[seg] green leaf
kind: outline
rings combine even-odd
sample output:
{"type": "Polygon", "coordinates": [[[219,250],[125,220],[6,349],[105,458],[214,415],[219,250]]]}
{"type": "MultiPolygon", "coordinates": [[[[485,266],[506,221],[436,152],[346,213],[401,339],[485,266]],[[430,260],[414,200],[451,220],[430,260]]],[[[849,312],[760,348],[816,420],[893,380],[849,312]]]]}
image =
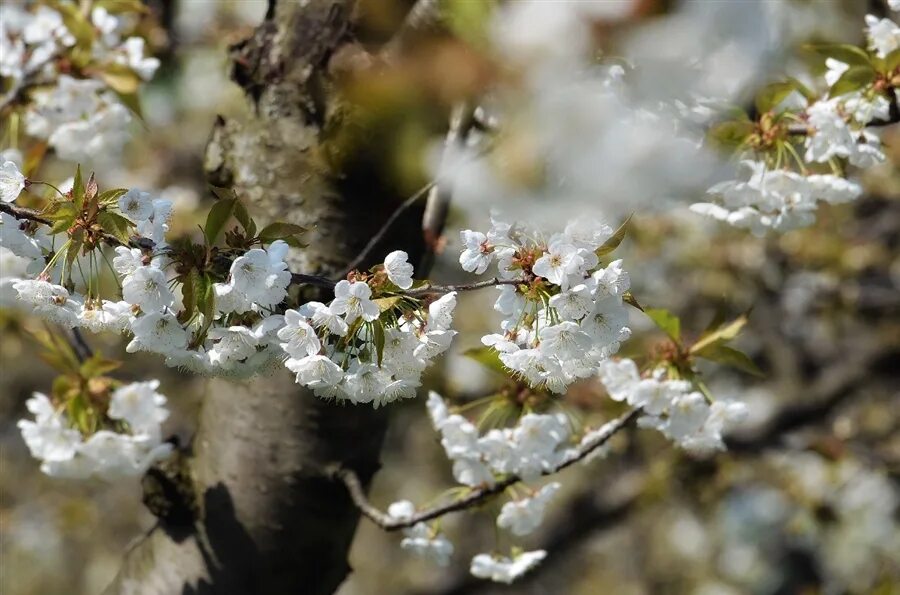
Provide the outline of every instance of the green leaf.
{"type": "Polygon", "coordinates": [[[719,326],[704,333],[701,337],[690,349],[690,353],[695,354],[711,345],[718,343],[724,343],[734,339],[748,322],[749,312],[741,315],[732,321],[719,325],[719,326]]]}
{"type": "Polygon", "coordinates": [[[884,65],[885,69],[883,72],[885,75],[891,73],[899,67],[900,67],[900,47],[887,55],[884,59],[884,65]]]}
{"type": "Polygon", "coordinates": [[[623,301],[628,304],[637,309],[643,312],[644,310],[643,306],[639,303],[632,293],[630,291],[623,294],[623,301]]]}
{"type": "Polygon", "coordinates": [[[96,0],[93,6],[105,8],[109,14],[137,13],[144,14],[150,11],[148,9],[141,0],[96,0]]]}
{"type": "Polygon", "coordinates": [[[53,222],[49,232],[52,235],[67,231],[75,221],[76,213],[75,205],[70,202],[57,201],[53,203],[49,211],[48,218],[53,222]]]}
{"type": "Polygon", "coordinates": [[[80,371],[82,377],[86,379],[102,376],[117,369],[121,366],[121,362],[103,357],[101,354],[95,354],[81,364],[80,371]]]}
{"type": "Polygon", "coordinates": [[[207,326],[212,323],[213,317],[215,310],[215,298],[214,283],[207,275],[197,276],[195,290],[197,298],[196,299],[198,309],[205,317],[207,326]]]}
{"type": "Polygon", "coordinates": [[[629,215],[623,223],[619,227],[612,236],[605,241],[595,252],[598,258],[602,257],[614,251],[621,243],[624,239],[626,235],[633,215],[629,215]]]}
{"type": "Polygon", "coordinates": [[[199,279],[199,275],[196,269],[192,269],[186,275],[181,276],[182,288],[181,287],[183,309],[182,314],[185,320],[179,320],[183,323],[189,320],[197,306],[197,291],[199,279]]]}
{"type": "Polygon", "coordinates": [[[380,312],[384,312],[389,310],[396,306],[403,300],[403,296],[389,296],[391,297],[376,298],[378,299],[371,300],[379,306],[380,312]]]}
{"type": "Polygon", "coordinates": [[[805,47],[826,58],[833,58],[851,66],[867,66],[871,67],[871,61],[869,55],[863,50],[856,46],[848,44],[826,44],[822,45],[810,45],[805,47]]]}
{"type": "Polygon", "coordinates": [[[129,93],[123,93],[113,89],[121,103],[142,121],[144,118],[139,95],[137,91],[129,93]]]}
{"type": "Polygon", "coordinates": [[[766,375],[762,371],[747,355],[740,351],[719,343],[714,343],[694,353],[695,356],[704,358],[719,363],[733,367],[753,375],[762,377],[766,375]]]}
{"type": "Polygon", "coordinates": [[[796,86],[793,81],[786,81],[782,82],[778,82],[767,85],[756,94],[755,105],[758,113],[763,114],[773,110],[786,98],[793,92],[797,90],[796,86]]]}
{"type": "Polygon", "coordinates": [[[256,224],[250,216],[246,206],[239,200],[237,200],[234,212],[234,216],[242,226],[249,237],[254,237],[256,233],[256,224]]]}
{"type": "Polygon", "coordinates": [[[681,337],[680,319],[673,313],[665,309],[656,308],[652,309],[647,308],[643,311],[657,326],[673,339],[676,343],[680,343],[681,337]]]}
{"type": "Polygon", "coordinates": [[[107,210],[103,210],[97,214],[97,220],[103,230],[107,233],[115,237],[124,244],[128,244],[134,227],[134,223],[125,217],[117,213],[107,210]]]}
{"type": "Polygon", "coordinates": [[[130,68],[122,64],[111,63],[104,66],[99,73],[102,80],[114,91],[121,96],[132,96],[136,94],[142,81],[139,75],[130,68]]]}
{"type": "Polygon", "coordinates": [[[721,147],[725,149],[733,149],[743,144],[750,135],[754,132],[755,126],[751,121],[739,120],[741,121],[728,121],[719,123],[711,127],[708,133],[708,138],[721,147]]]}
{"type": "Polygon", "coordinates": [[[268,225],[261,230],[259,234],[259,239],[265,242],[273,241],[294,235],[305,233],[307,228],[295,224],[280,222],[275,222],[268,225]]]}
{"type": "Polygon", "coordinates": [[[215,195],[218,200],[223,201],[234,199],[236,199],[236,195],[232,188],[222,187],[215,186],[210,184],[209,187],[210,191],[215,195]]]}
{"type": "Polygon", "coordinates": [[[229,199],[221,200],[212,206],[208,214],[204,230],[204,234],[207,241],[207,245],[212,246],[215,242],[234,212],[237,201],[234,197],[229,199]]]}
{"type": "Polygon", "coordinates": [[[85,193],[80,164],[76,165],[76,172],[74,178],[72,190],[72,198],[76,209],[79,211],[83,208],[83,204],[85,193]]]}
{"type": "Polygon", "coordinates": [[[831,88],[829,92],[829,97],[836,97],[862,89],[870,84],[875,80],[876,73],[872,66],[854,66],[848,69],[835,83],[831,88]]]}
{"type": "Polygon", "coordinates": [[[379,367],[382,365],[385,342],[385,337],[384,328],[380,321],[374,321],[373,326],[374,341],[377,357],[377,364],[379,367]]]}
{"type": "Polygon", "coordinates": [[[99,194],[98,199],[99,204],[105,206],[115,204],[128,190],[124,188],[118,188],[105,191],[99,194]]]}
{"type": "Polygon", "coordinates": [[[508,376],[508,370],[499,357],[499,353],[494,349],[485,346],[483,347],[472,348],[465,351],[463,355],[472,359],[489,369],[502,375],[508,376]]]}

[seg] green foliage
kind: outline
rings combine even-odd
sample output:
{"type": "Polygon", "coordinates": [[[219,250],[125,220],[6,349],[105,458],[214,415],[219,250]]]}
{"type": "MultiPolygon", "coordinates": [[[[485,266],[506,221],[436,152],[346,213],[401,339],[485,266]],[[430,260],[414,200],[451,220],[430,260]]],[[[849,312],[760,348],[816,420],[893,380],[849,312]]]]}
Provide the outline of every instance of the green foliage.
{"type": "Polygon", "coordinates": [[[595,251],[596,255],[600,258],[614,251],[619,246],[626,236],[633,215],[629,215],[609,239],[608,239],[595,251]]]}
{"type": "Polygon", "coordinates": [[[863,50],[855,45],[847,44],[821,44],[817,45],[809,45],[805,48],[810,50],[825,58],[831,58],[852,66],[867,66],[871,68],[872,64],[870,56],[863,50]]]}
{"type": "Polygon", "coordinates": [[[712,126],[708,133],[708,139],[721,148],[727,150],[732,150],[737,148],[744,144],[753,133],[755,129],[755,125],[749,120],[745,120],[741,119],[722,122],[712,126]]]}
{"type": "Polygon", "coordinates": [[[492,371],[500,374],[506,376],[508,375],[508,370],[499,357],[499,353],[495,350],[488,347],[479,347],[466,350],[463,355],[472,359],[492,371]]]}
{"type": "Polygon", "coordinates": [[[266,226],[259,232],[258,239],[263,243],[270,243],[277,240],[285,241],[290,246],[300,248],[306,247],[306,245],[300,241],[300,237],[308,230],[299,225],[281,222],[275,222],[266,226]]]}
{"type": "Polygon", "coordinates": [[[755,100],[755,106],[758,113],[762,114],[773,110],[793,92],[798,92],[809,100],[815,97],[814,93],[799,81],[793,78],[787,80],[769,84],[762,88],[757,94],[755,100]]]}
{"type": "Polygon", "coordinates": [[[681,323],[679,317],[666,309],[653,308],[655,309],[645,309],[644,312],[650,319],[674,341],[679,344],[681,340],[681,323]]]}
{"type": "Polygon", "coordinates": [[[831,97],[836,97],[863,89],[875,81],[876,75],[874,68],[868,66],[852,66],[839,78],[831,88],[830,93],[831,97]]]}
{"type": "Polygon", "coordinates": [[[236,197],[227,199],[220,200],[212,206],[208,214],[204,228],[204,235],[208,246],[215,245],[216,241],[234,212],[237,201],[236,197]]]}

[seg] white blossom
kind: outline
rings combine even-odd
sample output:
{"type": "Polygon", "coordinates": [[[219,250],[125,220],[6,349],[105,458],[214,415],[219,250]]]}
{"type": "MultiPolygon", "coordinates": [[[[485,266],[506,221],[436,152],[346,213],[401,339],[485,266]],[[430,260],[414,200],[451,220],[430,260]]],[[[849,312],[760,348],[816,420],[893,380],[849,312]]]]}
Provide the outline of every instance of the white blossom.
{"type": "Polygon", "coordinates": [[[19,170],[18,166],[12,161],[6,160],[0,167],[0,201],[8,203],[15,201],[21,192],[25,187],[26,178],[19,170]]]}
{"type": "Polygon", "coordinates": [[[408,254],[403,251],[397,250],[388,254],[384,261],[383,266],[389,280],[394,284],[402,289],[409,289],[413,282],[412,278],[414,271],[412,264],[408,263],[408,254]]]}
{"type": "Polygon", "coordinates": [[[146,313],[156,312],[172,306],[175,301],[175,296],[169,288],[165,273],[160,269],[152,265],[138,267],[123,279],[122,286],[122,295],[124,300],[139,307],[146,313]]]}
{"type": "Polygon", "coordinates": [[[150,194],[136,189],[130,189],[118,199],[118,206],[121,213],[133,221],[138,222],[150,220],[154,213],[154,209],[153,200],[150,194]]]}
{"type": "Polygon", "coordinates": [[[159,437],[159,425],[168,418],[169,413],[165,406],[167,401],[165,396],[157,392],[160,383],[157,379],[145,382],[136,382],[120,387],[113,392],[108,411],[109,417],[127,422],[134,433],[142,433],[150,437],[159,437]]]}
{"type": "Polygon", "coordinates": [[[187,346],[188,336],[174,315],[169,312],[154,312],[139,317],[132,324],[133,339],[126,347],[126,352],[133,353],[139,351],[147,351],[166,354],[183,349],[187,346]]]}
{"type": "Polygon", "coordinates": [[[285,315],[285,326],[280,329],[277,334],[282,341],[281,347],[288,355],[294,358],[302,358],[308,355],[314,355],[320,351],[321,343],[314,329],[302,315],[295,310],[286,310],[285,315]]]}
{"type": "Polygon", "coordinates": [[[546,506],[562,485],[557,482],[547,484],[529,497],[508,502],[504,504],[497,519],[497,525],[501,528],[507,529],[515,535],[520,536],[530,534],[542,523],[546,506]]]}
{"type": "Polygon", "coordinates": [[[511,558],[487,554],[478,554],[472,559],[470,571],[473,576],[506,584],[510,584],[536,566],[546,557],[546,551],[542,550],[522,552],[511,558]]]}
{"type": "Polygon", "coordinates": [[[886,18],[880,19],[873,15],[866,15],[865,19],[866,25],[866,33],[869,43],[870,48],[874,50],[876,54],[879,58],[885,58],[889,54],[900,47],[900,27],[890,19],[886,18]]]}
{"type": "Polygon", "coordinates": [[[493,249],[489,243],[487,237],[483,233],[464,229],[461,233],[461,239],[465,247],[459,258],[460,264],[465,271],[477,274],[483,274],[487,269],[491,262],[493,257],[492,253],[493,249]]]}
{"type": "Polygon", "coordinates": [[[334,290],[335,298],[330,305],[332,312],[344,316],[347,323],[351,324],[359,318],[369,322],[378,318],[380,311],[377,305],[370,299],[371,289],[365,282],[350,282],[346,280],[341,280],[336,285],[334,290]]]}

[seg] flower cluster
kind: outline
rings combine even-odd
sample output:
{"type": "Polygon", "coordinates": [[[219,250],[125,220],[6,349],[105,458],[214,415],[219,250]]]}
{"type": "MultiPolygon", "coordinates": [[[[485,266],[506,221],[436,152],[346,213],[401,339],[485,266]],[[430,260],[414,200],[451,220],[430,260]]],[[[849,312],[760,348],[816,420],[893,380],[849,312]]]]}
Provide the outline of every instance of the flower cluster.
{"type": "Polygon", "coordinates": [[[159,60],[145,55],[145,39],[134,36],[128,37],[124,34],[135,27],[135,15],[115,11],[111,8],[95,7],[87,17],[79,10],[40,5],[29,11],[12,4],[3,4],[0,23],[0,74],[14,91],[12,100],[20,89],[35,85],[35,79],[41,79],[41,86],[30,93],[24,114],[25,132],[32,137],[46,141],[62,159],[74,161],[95,159],[119,153],[129,135],[128,129],[132,119],[130,111],[115,94],[133,95],[140,83],[151,79],[159,66],[159,60]],[[94,78],[73,78],[71,71],[94,78]],[[47,87],[46,80],[55,83],[47,87]]]}
{"type": "Polygon", "coordinates": [[[497,519],[497,526],[508,530],[516,536],[523,536],[531,533],[541,525],[547,505],[562,485],[557,482],[550,482],[528,497],[508,502],[504,504],[497,519]]]}
{"type": "Polygon", "coordinates": [[[542,473],[553,471],[567,456],[566,446],[570,436],[569,421],[561,414],[527,414],[521,417],[514,428],[493,428],[482,436],[476,427],[463,416],[450,413],[442,398],[436,392],[430,392],[427,403],[432,424],[441,436],[441,443],[448,457],[453,463],[453,475],[459,483],[469,486],[493,485],[496,480],[495,476],[512,474],[527,480],[537,479],[542,473]]]}
{"type": "Polygon", "coordinates": [[[538,565],[546,556],[547,552],[543,550],[514,552],[512,558],[498,555],[485,553],[476,555],[471,562],[470,571],[473,576],[506,584],[510,584],[517,579],[538,565]]]}
{"type": "Polygon", "coordinates": [[[618,351],[621,342],[629,337],[628,314],[623,300],[631,283],[619,259],[601,268],[599,257],[608,252],[606,243],[614,238],[613,230],[606,225],[579,221],[568,224],[563,233],[554,234],[548,240],[526,229],[493,219],[493,227],[487,234],[466,230],[461,233],[465,248],[459,260],[465,270],[482,274],[496,258],[499,279],[511,282],[502,285],[494,308],[505,316],[500,326],[503,332],[485,335],[481,342],[497,351],[504,365],[526,380],[533,387],[545,387],[552,392],[561,393],[575,380],[594,375],[599,363],[618,351]]]}
{"type": "Polygon", "coordinates": [[[634,361],[629,359],[622,359],[615,361],[609,360],[602,365],[599,376],[612,400],[628,402],[631,406],[641,408],[645,415],[638,421],[641,426],[656,429],[684,449],[699,453],[725,449],[722,434],[746,416],[746,407],[743,403],[718,401],[710,402],[706,396],[694,390],[691,383],[683,380],[669,380],[664,378],[661,370],[645,378],[641,376],[634,361]]]}
{"type": "Polygon", "coordinates": [[[844,178],[844,165],[869,168],[884,160],[880,139],[868,125],[891,120],[891,104],[900,101],[900,68],[896,51],[900,45],[900,27],[890,19],[882,19],[869,15],[866,19],[866,35],[869,53],[851,46],[822,47],[821,51],[826,55],[825,92],[820,97],[796,81],[769,85],[756,100],[761,116],[755,124],[746,119],[723,123],[718,129],[731,142],[738,142],[736,153],[742,156],[741,164],[749,174],[747,179],[721,182],[707,191],[714,200],[691,205],[694,212],[761,234],[771,229],[786,230],[811,225],[819,201],[833,204],[853,201],[862,194],[861,186],[844,178]]]}
{"type": "MultiPolygon", "coordinates": [[[[441,566],[447,566],[454,551],[453,545],[439,530],[424,523],[418,523],[403,532],[405,536],[401,543],[401,548],[410,551],[419,556],[431,560],[441,566]]],[[[410,519],[415,513],[415,507],[412,502],[404,500],[392,503],[388,509],[388,514],[395,519],[402,520],[410,519]]]]}
{"type": "Polygon", "coordinates": [[[391,254],[381,267],[389,285],[377,273],[368,280],[341,280],[334,288],[335,298],[328,305],[314,301],[285,313],[285,324],[277,333],[283,350],[288,356],[285,366],[296,374],[297,382],[311,388],[318,396],[371,404],[377,407],[399,399],[415,397],[421,375],[432,359],[447,349],[456,333],[450,327],[456,303],[456,292],[447,293],[425,307],[420,300],[392,294],[390,286],[411,285],[411,268],[402,267],[405,274],[399,279],[391,267],[407,263],[407,254],[399,251],[391,254]],[[373,299],[373,289],[369,283],[388,293],[384,297],[373,299]]]}
{"type": "MultiPolygon", "coordinates": [[[[22,223],[4,212],[0,221],[0,248],[13,265],[2,273],[3,305],[18,306],[64,327],[132,334],[127,351],[163,354],[167,364],[203,374],[246,377],[282,360],[299,382],[320,396],[380,406],[401,398],[414,398],[420,377],[430,361],[448,348],[456,332],[450,329],[457,293],[448,291],[435,300],[433,294],[411,294],[413,269],[404,251],[394,251],[368,273],[356,271],[333,286],[334,299],[327,303],[310,301],[288,309],[286,304],[292,276],[285,261],[289,245],[282,239],[243,249],[228,248],[229,267],[218,273],[220,248],[166,241],[171,203],[136,189],[100,192],[92,182],[84,186],[78,175],[74,189],[47,209],[63,220],[53,228],[70,236],[60,249],[43,224],[22,223]],[[121,287],[120,299],[108,300],[97,291],[94,249],[102,251],[108,221],[117,223],[108,227],[129,240],[127,245],[117,245],[110,265],[121,287]],[[82,274],[80,285],[73,281],[73,269],[82,274]]],[[[11,161],[0,172],[4,198],[16,199],[27,182],[11,161]]],[[[251,245],[261,240],[249,238],[251,245]]]]}
{"type": "Polygon", "coordinates": [[[42,461],[41,470],[51,476],[77,478],[96,476],[107,479],[142,475],[152,464],[165,458],[172,451],[172,445],[161,441],[161,423],[167,419],[166,398],[157,392],[159,381],[148,381],[125,385],[113,390],[106,413],[109,428],[99,430],[87,436],[73,426],[73,421],[66,412],[57,408],[46,395],[37,392],[26,404],[35,421],[19,420],[18,425],[31,454],[42,461]]]}
{"type": "Polygon", "coordinates": [[[807,226],[814,221],[818,200],[834,204],[852,201],[861,196],[862,190],[858,184],[841,177],[829,174],[806,175],[782,169],[771,169],[765,162],[746,160],[741,163],[750,175],[747,180],[725,181],[710,188],[708,192],[720,201],[692,204],[691,210],[737,227],[750,229],[759,235],[769,229],[786,230],[807,226]]]}

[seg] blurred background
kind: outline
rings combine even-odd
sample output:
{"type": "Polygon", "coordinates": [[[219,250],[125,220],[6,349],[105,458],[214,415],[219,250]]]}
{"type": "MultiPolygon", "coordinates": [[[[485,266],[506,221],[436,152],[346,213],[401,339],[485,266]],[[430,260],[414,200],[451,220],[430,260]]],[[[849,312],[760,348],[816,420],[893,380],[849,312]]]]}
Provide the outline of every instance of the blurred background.
{"type": "MultiPolygon", "coordinates": [[[[544,594],[777,594],[900,593],[900,200],[900,129],[882,131],[887,161],[864,174],[865,198],[847,205],[821,207],[813,227],[762,238],[701,220],[672,199],[659,200],[634,180],[652,178],[662,163],[677,169],[670,158],[632,151],[633,162],[610,165],[603,156],[624,151],[637,129],[611,130],[607,121],[586,121],[616,139],[597,160],[593,183],[551,200],[536,193],[517,205],[504,185],[463,184],[447,225],[447,243],[431,277],[451,283],[465,278],[457,266],[458,228],[482,225],[490,205],[524,220],[543,219],[552,229],[581,214],[606,217],[614,228],[630,211],[639,211],[621,253],[640,303],[677,312],[687,335],[697,336],[716,313],[753,312],[739,345],[765,373],[764,378],[712,367],[707,378],[715,396],[746,401],[751,416],[730,438],[729,451],[701,459],[688,457],[653,432],[637,430],[614,441],[608,456],[564,471],[563,487],[540,530],[517,543],[550,552],[541,567],[510,588],[473,580],[467,573],[471,555],[494,548],[496,507],[446,518],[443,527],[457,549],[450,567],[442,570],[399,549],[400,538],[362,521],[349,559],[354,570],[340,595],[503,593],[544,594]]],[[[0,313],[0,591],[5,595],[98,594],[114,576],[127,545],[150,528],[155,520],[141,505],[140,482],[65,481],[42,476],[15,426],[32,391],[47,391],[53,375],[25,330],[36,322],[0,313]]],[[[144,117],[120,165],[96,164],[103,185],[150,188],[175,202],[174,230],[195,230],[210,203],[202,166],[207,139],[217,114],[238,117],[246,107],[240,89],[228,80],[228,46],[247,37],[266,11],[265,1],[150,2],[155,22],[144,31],[163,65],[142,96],[144,117]]],[[[378,151],[389,182],[411,194],[432,176],[450,105],[458,98],[511,75],[484,46],[483,17],[487,1],[451,1],[458,39],[426,40],[402,60],[394,75],[351,80],[344,91],[363,107],[371,136],[340,139],[349,146],[378,151]]],[[[751,2],[754,21],[716,20],[709,6],[730,3],[643,0],[592,32],[614,56],[617,42],[637,53],[675,54],[698,31],[734,50],[719,67],[747,74],[746,86],[775,72],[808,66],[795,48],[810,40],[860,42],[864,12],[885,9],[881,2],[811,0],[751,2]]],[[[380,506],[403,498],[422,504],[453,485],[448,465],[420,400],[393,404],[393,421],[371,497],[380,506]]],[[[496,391],[503,380],[463,355],[494,322],[491,293],[463,296],[456,314],[459,343],[431,372],[426,385],[460,403],[496,391]]],[[[167,368],[156,357],[124,357],[124,341],[97,335],[91,345],[124,361],[122,379],[159,378],[173,412],[166,430],[188,442],[206,382],[167,368]]],[[[362,45],[381,43],[402,18],[409,2],[365,0],[360,4],[362,45]]],[[[618,411],[597,386],[586,382],[569,391],[564,404],[587,424],[605,420],[618,411]]],[[[530,175],[528,129],[506,143],[508,175],[517,183],[530,175]]],[[[634,311],[628,355],[661,346],[664,339],[647,318],[634,311]]],[[[71,176],[68,165],[48,162],[46,180],[71,176]]],[[[657,78],[655,94],[678,90],[657,78]]],[[[563,121],[583,114],[566,110],[557,114],[563,121]]]]}

